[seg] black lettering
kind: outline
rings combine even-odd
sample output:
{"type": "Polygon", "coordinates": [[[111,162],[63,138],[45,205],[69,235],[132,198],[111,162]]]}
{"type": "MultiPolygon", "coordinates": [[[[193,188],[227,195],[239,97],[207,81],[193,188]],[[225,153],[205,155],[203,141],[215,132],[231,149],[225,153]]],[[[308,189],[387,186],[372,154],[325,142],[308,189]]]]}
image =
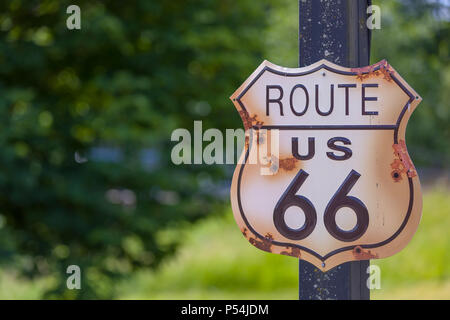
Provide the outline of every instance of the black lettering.
{"type": "Polygon", "coordinates": [[[366,111],[366,107],[365,102],[368,101],[376,101],[379,99],[376,97],[366,97],[365,88],[378,88],[378,84],[362,84],[362,115],[378,115],[378,112],[376,111],[366,111]]]}
{"type": "Polygon", "coordinates": [[[283,90],[281,86],[277,85],[267,85],[266,88],[266,115],[269,116],[269,107],[270,103],[276,103],[279,105],[280,109],[280,115],[283,116],[284,116],[283,109],[283,105],[281,101],[281,100],[283,97],[283,90]],[[279,97],[275,99],[274,98],[270,98],[270,90],[272,89],[278,89],[280,93],[279,97]]]}
{"type": "Polygon", "coordinates": [[[319,105],[319,85],[316,84],[315,87],[315,96],[316,94],[315,101],[315,105],[317,113],[322,116],[327,116],[331,114],[333,110],[334,106],[334,85],[333,83],[330,87],[330,107],[328,112],[322,112],[319,108],[318,103],[319,105]]]}
{"type": "Polygon", "coordinates": [[[305,86],[301,84],[296,84],[298,85],[294,86],[290,94],[290,106],[293,113],[297,116],[301,116],[305,114],[309,106],[309,95],[305,86]],[[297,88],[301,88],[304,91],[306,100],[305,106],[303,111],[299,112],[298,112],[294,109],[293,102],[293,95],[295,91],[297,88]]]}
{"type": "Polygon", "coordinates": [[[335,137],[330,139],[329,139],[327,144],[330,149],[332,150],[339,151],[345,153],[342,155],[337,155],[333,152],[327,152],[327,156],[332,160],[341,161],[349,159],[352,155],[352,150],[349,148],[340,145],[336,145],[336,142],[341,142],[345,145],[351,145],[351,141],[348,139],[344,137],[335,137]]]}
{"type": "Polygon", "coordinates": [[[314,230],[317,220],[317,214],[313,204],[312,204],[310,200],[303,196],[297,194],[297,193],[309,175],[308,173],[301,169],[277,203],[274,209],[273,218],[274,225],[280,234],[291,240],[301,240],[309,236],[314,230]],[[285,213],[289,207],[297,207],[302,210],[305,216],[305,222],[303,226],[298,229],[292,229],[286,224],[285,217],[285,213]]]}
{"type": "Polygon", "coordinates": [[[308,160],[313,158],[315,154],[315,138],[313,137],[309,137],[308,140],[308,151],[307,155],[303,156],[299,154],[299,147],[298,138],[293,136],[292,141],[292,153],[295,158],[301,160],[308,160]]]}
{"type": "Polygon", "coordinates": [[[362,176],[353,169],[339,188],[330,201],[327,206],[324,213],[324,223],[327,230],[333,237],[341,241],[349,242],[354,241],[363,236],[367,229],[369,224],[369,218],[368,209],[361,200],[353,196],[348,196],[348,194],[358,180],[362,176]],[[355,212],[357,219],[356,225],[351,231],[342,230],[336,223],[336,214],[338,210],[345,207],[349,208],[355,212]]]}
{"type": "Polygon", "coordinates": [[[355,88],[358,86],[355,84],[338,84],[338,88],[345,88],[345,115],[349,115],[349,88],[355,88]]]}

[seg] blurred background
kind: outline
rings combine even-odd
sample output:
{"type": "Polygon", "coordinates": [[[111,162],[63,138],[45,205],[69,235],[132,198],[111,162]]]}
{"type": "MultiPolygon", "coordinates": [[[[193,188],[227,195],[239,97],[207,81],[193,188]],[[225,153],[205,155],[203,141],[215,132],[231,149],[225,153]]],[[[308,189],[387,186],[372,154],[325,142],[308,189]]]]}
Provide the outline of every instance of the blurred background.
{"type": "MultiPolygon", "coordinates": [[[[298,261],[290,257],[272,255],[253,248],[241,235],[233,220],[229,203],[229,187],[234,166],[174,165],[170,162],[171,134],[175,128],[186,128],[192,132],[194,119],[203,121],[203,128],[243,128],[242,121],[228,98],[264,59],[286,67],[297,67],[297,0],[195,0],[158,1],[154,0],[106,1],[13,0],[0,3],[0,299],[76,298],[217,299],[298,299],[298,261]],[[68,30],[66,9],[71,3],[81,7],[81,30],[68,30]],[[81,268],[81,290],[68,290],[66,268],[73,263],[81,268]]],[[[423,101],[409,122],[407,133],[408,148],[425,188],[423,218],[416,235],[405,250],[391,258],[371,261],[381,267],[381,289],[372,291],[372,299],[450,298],[450,191],[448,182],[450,158],[450,22],[449,1],[406,0],[373,1],[381,7],[381,29],[373,31],[371,63],[386,58],[422,97],[423,101]]]]}

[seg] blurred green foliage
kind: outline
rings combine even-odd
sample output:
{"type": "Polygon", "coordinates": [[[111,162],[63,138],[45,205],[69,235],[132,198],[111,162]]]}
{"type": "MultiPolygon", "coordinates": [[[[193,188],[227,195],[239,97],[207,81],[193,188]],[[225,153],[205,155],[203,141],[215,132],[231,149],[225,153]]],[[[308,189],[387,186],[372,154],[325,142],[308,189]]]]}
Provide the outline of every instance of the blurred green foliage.
{"type": "Polygon", "coordinates": [[[223,168],[194,166],[175,167],[170,161],[171,133],[177,127],[191,128],[194,119],[204,120],[204,126],[223,128],[235,127],[240,119],[230,104],[228,97],[262,58],[263,42],[258,33],[268,24],[264,16],[269,8],[266,1],[146,1],[75,1],[81,8],[81,30],[68,30],[66,26],[66,9],[73,1],[45,0],[14,0],[0,2],[0,117],[2,124],[0,139],[1,152],[0,199],[0,254],[3,262],[15,262],[19,269],[29,275],[59,274],[58,280],[48,293],[49,297],[76,298],[111,297],[111,288],[118,277],[141,267],[153,267],[182,240],[175,234],[159,234],[165,227],[192,222],[201,217],[224,210],[209,184],[224,177],[223,168]],[[66,266],[78,264],[83,272],[82,290],[66,291],[66,266]]]}
{"type": "MultiPolygon", "coordinates": [[[[2,122],[0,137],[0,262],[12,264],[19,274],[51,280],[32,290],[38,296],[61,298],[108,298],[117,295],[113,287],[123,276],[144,268],[154,268],[184,240],[184,234],[176,230],[188,230],[197,219],[225,210],[216,186],[229,176],[221,166],[173,166],[170,161],[171,133],[177,127],[192,129],[194,120],[203,120],[204,128],[237,128],[243,125],[228,97],[264,58],[281,65],[294,67],[297,63],[297,1],[287,0],[155,1],[149,0],[111,1],[10,0],[0,3],[0,118],[2,122]],[[80,265],[82,272],[82,290],[66,290],[66,267],[72,264],[80,265]],[[71,3],[81,6],[81,30],[68,30],[66,9],[71,3]]],[[[436,9],[422,0],[375,1],[382,7],[382,30],[374,30],[372,62],[386,58],[425,99],[413,116],[407,131],[409,147],[416,165],[448,166],[450,161],[449,106],[450,97],[449,22],[436,16],[436,9]]],[[[237,278],[246,283],[257,281],[257,290],[273,288],[272,280],[252,278],[260,266],[255,265],[237,278]]],[[[227,273],[225,264],[219,269],[204,268],[196,275],[201,283],[214,282],[217,271],[227,273]]],[[[297,282],[287,273],[275,281],[287,284],[297,282]]],[[[226,274],[216,285],[226,287],[234,283],[226,274]]],[[[276,266],[278,262],[269,258],[260,263],[276,266]]],[[[3,274],[1,292],[8,292],[3,274]]],[[[236,272],[244,270],[239,266],[231,266],[236,272]]]]}

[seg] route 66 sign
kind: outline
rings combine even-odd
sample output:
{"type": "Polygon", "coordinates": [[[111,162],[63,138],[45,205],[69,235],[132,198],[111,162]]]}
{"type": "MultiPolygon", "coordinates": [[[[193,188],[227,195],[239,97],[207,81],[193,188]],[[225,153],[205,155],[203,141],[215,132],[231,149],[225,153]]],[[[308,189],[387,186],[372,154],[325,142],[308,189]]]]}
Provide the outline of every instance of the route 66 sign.
{"type": "Polygon", "coordinates": [[[265,251],[292,256],[309,261],[324,272],[346,261],[383,258],[397,253],[410,241],[418,226],[421,217],[422,201],[419,178],[406,149],[405,132],[408,120],[421,99],[416,93],[385,60],[364,68],[345,68],[323,60],[304,68],[286,68],[264,61],[231,97],[243,120],[246,131],[246,147],[235,170],[231,190],[231,201],[235,219],[243,234],[251,244],[265,251]]]}

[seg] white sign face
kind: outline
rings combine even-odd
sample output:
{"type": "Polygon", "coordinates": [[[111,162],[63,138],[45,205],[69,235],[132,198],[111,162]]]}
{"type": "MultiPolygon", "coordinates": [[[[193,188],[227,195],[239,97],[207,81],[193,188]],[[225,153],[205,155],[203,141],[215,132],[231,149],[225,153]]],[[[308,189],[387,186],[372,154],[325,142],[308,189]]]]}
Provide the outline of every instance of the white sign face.
{"type": "Polygon", "coordinates": [[[308,261],[324,271],[348,261],[382,258],[392,255],[399,251],[410,241],[419,223],[422,209],[422,198],[418,176],[405,146],[405,130],[409,118],[421,99],[385,60],[364,68],[344,68],[323,60],[304,68],[284,68],[265,61],[257,69],[231,97],[243,120],[248,137],[245,149],[235,170],[231,191],[231,200],[235,219],[243,234],[251,244],[265,251],[292,256],[308,261]]]}

